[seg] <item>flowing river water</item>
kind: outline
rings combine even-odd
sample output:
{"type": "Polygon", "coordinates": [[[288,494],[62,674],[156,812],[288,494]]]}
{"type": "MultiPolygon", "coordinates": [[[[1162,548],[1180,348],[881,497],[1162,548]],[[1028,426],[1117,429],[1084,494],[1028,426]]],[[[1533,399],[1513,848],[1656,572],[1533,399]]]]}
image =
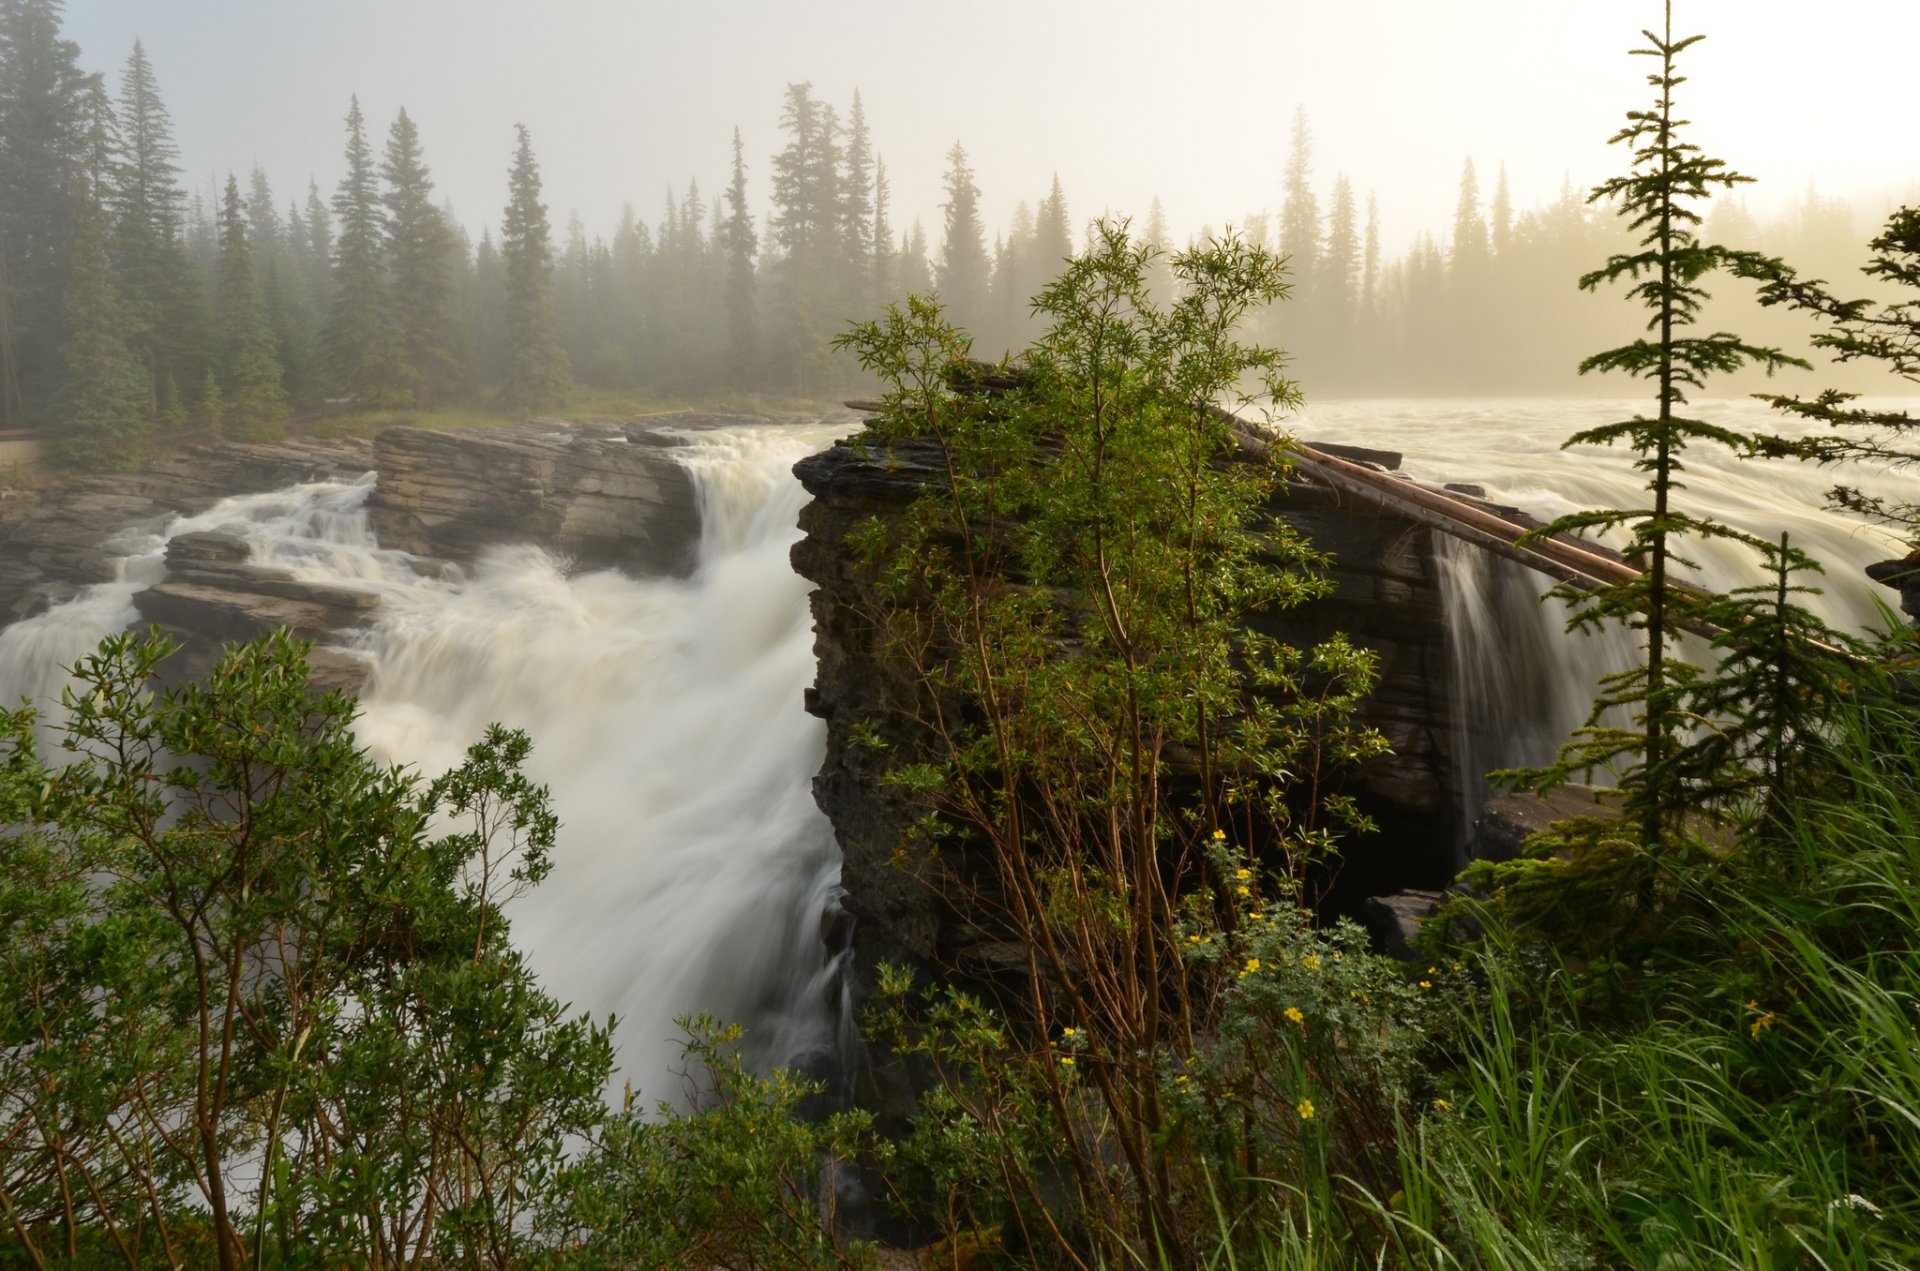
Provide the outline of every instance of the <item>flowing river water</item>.
{"type": "MultiPolygon", "coordinates": [[[[622,1075],[648,1101],[678,1094],[679,1017],[697,1012],[748,1024],[755,1061],[814,1065],[837,1047],[836,971],[819,939],[819,920],[837,882],[837,850],[809,791],[825,733],[801,706],[814,672],[806,585],[787,564],[804,495],[789,468],[847,428],[826,422],[799,426],[750,425],[686,433],[676,454],[697,485],[703,525],[697,565],[688,578],[634,579],[610,572],[580,573],[534,545],[495,550],[467,572],[441,577],[373,541],[364,508],[372,477],[228,499],[206,513],[120,540],[119,579],[0,632],[0,700],[56,698],[66,665],[136,619],[134,594],[165,576],[164,543],[178,532],[217,529],[247,538],[256,561],[291,571],[296,578],[376,591],[380,616],[351,646],[372,667],[357,734],[376,755],[434,774],[453,764],[490,721],[525,729],[536,742],[530,773],[550,786],[563,825],[550,878],[513,904],[514,933],[548,988],[577,1008],[615,1016],[622,1075]]],[[[1628,633],[1565,638],[1562,608],[1538,602],[1544,583],[1519,567],[1446,543],[1438,549],[1458,682],[1474,711],[1467,751],[1483,766],[1543,761],[1581,719],[1599,673],[1634,657],[1628,633]]],[[[1561,400],[1487,403],[1413,401],[1324,403],[1289,424],[1302,437],[1404,451],[1406,472],[1426,482],[1466,481],[1545,518],[1580,507],[1638,505],[1640,481],[1622,454],[1560,452],[1563,437],[1636,404],[1561,400]]],[[[1828,594],[1816,602],[1829,619],[1859,628],[1877,620],[1875,601],[1892,599],[1858,570],[1895,552],[1887,534],[1818,507],[1830,474],[1792,465],[1756,465],[1702,450],[1690,455],[1691,504],[1765,537],[1789,529],[1794,542],[1828,564],[1828,594]]],[[[1716,545],[1700,554],[1702,581],[1722,587],[1754,580],[1751,565],[1716,545]]],[[[1766,422],[1756,403],[1711,404],[1734,427],[1766,422]]]]}

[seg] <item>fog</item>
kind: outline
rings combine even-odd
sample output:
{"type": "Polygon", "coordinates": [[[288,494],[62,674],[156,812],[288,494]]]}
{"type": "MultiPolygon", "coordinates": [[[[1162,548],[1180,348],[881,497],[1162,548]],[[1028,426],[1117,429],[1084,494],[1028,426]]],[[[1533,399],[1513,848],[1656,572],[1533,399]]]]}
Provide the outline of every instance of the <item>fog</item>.
{"type": "MultiPolygon", "coordinates": [[[[663,6],[596,0],[538,6],[497,0],[346,0],[327,6],[224,0],[11,0],[0,50],[0,426],[50,433],[66,466],[131,463],[156,442],[278,435],[284,422],[342,407],[477,408],[517,416],[580,407],[577,390],[651,401],[746,393],[817,402],[863,387],[831,337],[904,294],[936,288],[985,357],[1021,349],[1038,331],[1027,303],[1102,216],[1125,216],[1153,245],[1173,249],[1231,228],[1289,258],[1295,297],[1250,324],[1253,337],[1285,347],[1309,396],[1596,392],[1573,369],[1637,325],[1618,296],[1582,296],[1573,283],[1628,240],[1586,191],[1630,162],[1607,141],[1649,97],[1640,28],[1662,18],[1653,1],[1547,5],[1534,0],[1326,5],[1219,0],[1183,8],[1071,3],[932,11],[873,2],[663,6]]],[[[1920,43],[1920,4],[1830,5],[1816,21],[1788,3],[1678,0],[1675,29],[1709,36],[1684,56],[1687,138],[1757,180],[1711,208],[1709,231],[1861,293],[1867,241],[1895,202],[1920,195],[1901,57],[1920,43]]],[[[1733,284],[1713,321],[1802,354],[1815,327],[1795,313],[1758,313],[1733,284]]],[[[1874,367],[1800,372],[1786,387],[1898,391],[1874,367]]]]}
{"type": "MultiPolygon", "coordinates": [[[[1620,0],[1354,0],[1203,0],[1181,5],[1123,0],[907,5],[878,0],[672,4],[626,0],[339,0],[323,5],[254,0],[81,0],[68,6],[67,29],[92,69],[114,72],[139,37],[167,93],[190,186],[263,163],[281,191],[330,190],[340,174],[341,120],[352,92],[381,127],[404,105],[418,124],[439,186],[473,235],[498,218],[516,122],[534,134],[556,223],[577,210],[591,232],[610,230],[624,202],[651,213],[667,184],[723,185],[732,128],[742,129],[759,213],[766,209],[765,158],[776,150],[783,86],[807,80],[831,102],[861,91],[894,187],[896,224],[937,223],[944,155],[957,138],[972,156],[989,226],[1006,225],[1018,201],[1043,195],[1056,171],[1077,215],[1145,211],[1157,195],[1176,239],[1276,204],[1294,109],[1309,111],[1327,181],[1338,171],[1379,197],[1384,248],[1395,254],[1449,223],[1461,161],[1472,156],[1487,180],[1505,163],[1519,208],[1551,201],[1566,177],[1585,187],[1619,166],[1604,145],[1625,110],[1643,100],[1645,64],[1623,54],[1660,17],[1657,3],[1620,0]]],[[[1920,183],[1908,92],[1911,50],[1920,44],[1920,4],[1851,0],[1816,6],[1779,0],[1680,0],[1675,28],[1711,37],[1689,56],[1687,108],[1703,145],[1762,180],[1753,197],[1765,208],[1787,205],[1811,182],[1827,195],[1879,198],[1920,183]]]]}

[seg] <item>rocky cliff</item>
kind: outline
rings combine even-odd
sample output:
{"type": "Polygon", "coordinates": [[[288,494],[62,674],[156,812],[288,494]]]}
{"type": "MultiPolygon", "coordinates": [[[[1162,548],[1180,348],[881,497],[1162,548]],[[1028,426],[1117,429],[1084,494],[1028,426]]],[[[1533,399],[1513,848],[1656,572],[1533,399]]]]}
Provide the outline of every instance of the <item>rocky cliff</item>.
{"type": "Polygon", "coordinates": [[[675,443],[671,437],[647,426],[575,428],[532,426],[500,432],[451,433],[399,427],[382,433],[375,441],[376,491],[367,503],[374,530],[383,546],[467,564],[489,545],[532,542],[570,556],[583,568],[612,568],[647,576],[683,574],[691,567],[700,529],[695,489],[685,469],[666,453],[675,443]]]}
{"type": "Polygon", "coordinates": [[[111,580],[117,553],[110,541],[128,530],[155,530],[176,515],[200,513],[227,496],[268,491],[305,481],[345,479],[360,475],[373,467],[373,446],[362,440],[196,446],[156,461],[137,472],[77,479],[55,487],[33,502],[0,507],[0,626],[37,613],[90,585],[111,580]]]}
{"type": "MultiPolygon", "coordinates": [[[[934,869],[968,872],[966,860],[933,862],[897,851],[919,809],[885,790],[886,769],[925,750],[926,740],[911,723],[920,699],[910,673],[889,656],[867,617],[874,597],[842,544],[850,530],[870,516],[894,516],[942,469],[939,451],[931,442],[910,442],[866,452],[844,443],[799,463],[794,470],[813,498],[800,517],[805,536],[792,552],[795,569],[812,582],[818,676],[807,706],[828,725],[827,756],[815,782],[816,800],[834,825],[842,851],[846,904],[855,918],[856,961],[866,976],[880,957],[990,978],[1013,957],[945,904],[934,869]],[[860,743],[855,727],[875,729],[892,747],[890,754],[860,743]]],[[[1450,666],[1430,530],[1300,479],[1291,484],[1272,506],[1332,557],[1332,595],[1272,619],[1269,634],[1301,647],[1339,631],[1379,655],[1382,681],[1366,707],[1365,720],[1386,734],[1395,752],[1347,776],[1347,786],[1381,826],[1376,836],[1350,845],[1334,903],[1357,912],[1360,897],[1412,887],[1438,888],[1449,881],[1460,836],[1452,738],[1450,666]]],[[[1398,457],[1350,450],[1348,457],[1388,467],[1398,457]]]]}

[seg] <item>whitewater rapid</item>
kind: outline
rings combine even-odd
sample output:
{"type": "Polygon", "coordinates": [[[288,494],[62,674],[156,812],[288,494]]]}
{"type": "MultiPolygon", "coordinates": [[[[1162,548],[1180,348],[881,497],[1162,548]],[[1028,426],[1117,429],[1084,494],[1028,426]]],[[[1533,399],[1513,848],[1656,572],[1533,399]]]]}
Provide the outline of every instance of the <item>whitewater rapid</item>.
{"type": "MultiPolygon", "coordinates": [[[[450,767],[493,721],[524,729],[534,740],[530,775],[549,786],[562,824],[551,876],[509,908],[516,941],[548,989],[578,1010],[616,1017],[620,1072],[645,1103],[681,1096],[679,1017],[697,1012],[747,1025],[751,1061],[828,1071],[845,1022],[820,924],[838,882],[837,848],[809,790],[822,757],[824,730],[801,706],[815,672],[806,585],[788,565],[804,493],[789,469],[849,426],[827,423],[685,431],[672,452],[694,477],[703,521],[697,565],[689,577],[644,579],[578,570],[532,545],[495,550],[467,571],[431,569],[374,541],[364,508],[373,477],[226,499],[208,512],[120,537],[117,579],[0,632],[0,700],[57,699],[66,666],[136,620],[135,594],[165,577],[165,542],[184,531],[216,530],[246,538],[254,560],[304,580],[376,593],[377,621],[347,647],[371,667],[356,731],[377,757],[433,775],[450,767]]],[[[1465,771],[1544,762],[1582,720],[1600,675],[1637,659],[1635,632],[1566,637],[1564,608],[1534,573],[1442,538],[1434,551],[1449,620],[1459,763],[1465,771]]],[[[1562,452],[1567,434],[1637,409],[1635,402],[1565,401],[1328,403],[1286,422],[1300,437],[1403,450],[1408,473],[1428,483],[1468,482],[1544,518],[1587,506],[1637,506],[1642,482],[1623,452],[1562,452]]],[[[1769,538],[1783,529],[1829,568],[1817,606],[1829,620],[1857,630],[1875,625],[1891,595],[1859,571],[1899,550],[1887,533],[1819,506],[1834,473],[1801,465],[1747,463],[1707,447],[1689,454],[1687,504],[1769,538]]],[[[1712,543],[1699,550],[1700,580],[1723,587],[1755,581],[1750,556],[1712,543]]],[[[1769,422],[1756,402],[1702,403],[1709,416],[1742,428],[1769,422]]],[[[1893,493],[1898,477],[1848,473],[1851,484],[1893,493]]],[[[1467,783],[1461,813],[1471,817],[1483,790],[1467,783]]]]}
{"type": "Polygon", "coordinates": [[[839,1023],[819,921],[838,881],[838,849],[809,789],[822,757],[825,729],[802,708],[814,671],[807,587],[787,563],[804,494],[790,467],[848,429],[845,423],[751,426],[669,433],[698,490],[703,532],[690,577],[634,579],[612,571],[575,572],[568,561],[531,545],[493,550],[467,571],[433,569],[375,542],[364,507],[374,481],[319,482],[224,500],[206,512],[120,538],[116,579],[0,632],[0,700],[34,699],[53,716],[67,666],[139,619],[134,595],[165,577],[165,543],[182,532],[221,531],[247,540],[253,560],[301,579],[378,594],[377,621],[344,646],[371,667],[355,733],[374,756],[434,776],[454,765],[491,722],[525,730],[535,742],[528,773],[549,787],[562,825],[548,879],[509,904],[514,937],[546,988],[576,1009],[616,1018],[619,1071],[644,1104],[682,1097],[680,1017],[697,1014],[746,1025],[749,1060],[824,1069],[839,1023]]]}
{"type": "MultiPolygon", "coordinates": [[[[1543,764],[1586,720],[1601,676],[1635,666],[1644,658],[1643,636],[1612,622],[1595,631],[1568,633],[1569,604],[1547,594],[1552,582],[1537,573],[1443,535],[1434,535],[1434,554],[1448,634],[1452,681],[1453,750],[1460,773],[1458,824],[1468,827],[1492,789],[1480,775],[1494,769],[1543,764]]],[[[1477,484],[1494,503],[1515,506],[1545,520],[1584,509],[1645,507],[1651,503],[1631,453],[1620,447],[1562,447],[1572,433],[1646,411],[1647,399],[1548,398],[1482,401],[1374,400],[1316,404],[1281,424],[1305,441],[1337,441],[1404,452],[1403,470],[1426,485],[1477,484]]],[[[1821,592],[1798,600],[1837,628],[1861,634],[1900,624],[1895,594],[1864,576],[1866,565],[1905,553],[1906,546],[1884,528],[1825,506],[1827,489],[1840,482],[1909,503],[1911,481],[1890,469],[1742,459],[1718,444],[1690,447],[1674,505],[1773,542],[1783,531],[1826,570],[1795,580],[1821,592]]],[[[1762,581],[1753,550],[1727,540],[1687,540],[1679,550],[1694,563],[1679,567],[1680,575],[1722,592],[1762,581]]],[[[1800,429],[1752,398],[1698,400],[1688,413],[1737,431],[1793,434],[1800,429]]],[[[1703,640],[1683,635],[1676,655],[1703,663],[1710,655],[1703,640]]],[[[1591,780],[1611,785],[1614,774],[1596,770],[1591,780]]],[[[1629,723],[1618,711],[1606,722],[1629,723]]],[[[1622,535],[1602,535],[1619,546],[1622,535]]]]}

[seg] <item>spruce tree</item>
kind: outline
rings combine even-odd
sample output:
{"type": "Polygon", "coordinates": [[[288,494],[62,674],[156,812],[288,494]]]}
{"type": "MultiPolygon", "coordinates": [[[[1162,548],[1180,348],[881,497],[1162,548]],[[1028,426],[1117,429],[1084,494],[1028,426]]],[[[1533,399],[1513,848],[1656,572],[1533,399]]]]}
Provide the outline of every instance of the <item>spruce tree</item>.
{"type": "Polygon", "coordinates": [[[381,171],[384,183],[385,249],[389,273],[392,317],[400,351],[401,383],[417,403],[435,404],[458,392],[470,377],[468,343],[455,309],[451,231],[432,199],[433,187],[415,126],[403,107],[391,127],[381,171]]]}
{"type": "Polygon", "coordinates": [[[840,181],[839,218],[843,279],[851,307],[863,311],[873,293],[872,270],[875,226],[873,221],[874,163],[870,133],[860,95],[856,89],[852,99],[840,181]]]}
{"type": "MultiPolygon", "coordinates": [[[[1763,281],[1760,302],[1815,313],[1830,324],[1812,340],[1838,363],[1875,362],[1910,387],[1920,386],[1920,208],[1908,206],[1895,210],[1869,244],[1871,259],[1861,272],[1882,282],[1902,287],[1901,298],[1879,303],[1864,299],[1840,299],[1822,279],[1802,279],[1795,270],[1776,264],[1755,274],[1763,281]]],[[[1920,463],[1912,438],[1920,428],[1920,414],[1905,406],[1860,402],[1858,393],[1829,389],[1810,396],[1775,394],[1764,399],[1790,417],[1836,431],[1756,438],[1757,449],[1771,456],[1809,459],[1824,463],[1859,459],[1905,467],[1920,463]]],[[[1914,547],[1920,550],[1920,498],[1886,499],[1843,484],[1830,491],[1831,503],[1899,526],[1914,547]]]]}
{"type": "Polygon", "coordinates": [[[243,440],[271,439],[282,435],[287,402],[271,331],[262,307],[252,260],[247,206],[240,196],[237,179],[229,174],[220,219],[219,318],[220,322],[219,381],[228,436],[243,440]]]}
{"type": "Polygon", "coordinates": [[[355,95],[347,117],[346,171],[331,203],[337,224],[331,305],[322,338],[333,393],[365,408],[390,403],[400,393],[395,334],[389,307],[384,227],[373,154],[366,138],[363,116],[355,95]]]}
{"type": "Polygon", "coordinates": [[[560,406],[572,386],[569,365],[559,341],[559,323],[554,304],[553,260],[546,206],[540,201],[541,182],[527,127],[516,124],[517,149],[509,177],[510,197],[503,216],[500,252],[504,262],[505,354],[508,364],[499,400],[508,407],[534,412],[560,406]]]}
{"type": "Polygon", "coordinates": [[[94,471],[136,467],[147,445],[152,399],[146,373],[124,338],[125,316],[117,295],[108,255],[106,219],[88,184],[81,181],[70,199],[71,250],[70,283],[65,298],[65,329],[69,333],[63,352],[63,380],[58,400],[58,427],[53,436],[57,460],[64,466],[94,471]]]}
{"type": "Polygon", "coordinates": [[[839,230],[841,222],[839,127],[833,109],[813,98],[811,83],[788,84],[780,124],[788,140],[772,160],[772,211],[768,223],[770,246],[779,250],[772,276],[780,346],[772,350],[773,370],[790,390],[805,395],[825,387],[839,365],[829,360],[829,340],[842,321],[851,316],[841,265],[839,230]]]}
{"type": "Polygon", "coordinates": [[[1676,58],[1703,36],[1673,39],[1670,0],[1662,33],[1642,32],[1649,44],[1633,53],[1659,59],[1660,71],[1647,77],[1657,93],[1650,109],[1632,111],[1612,142],[1632,149],[1632,169],[1593,188],[1588,202],[1615,202],[1638,242],[1578,280],[1584,291],[1620,281],[1649,314],[1644,337],[1584,359],[1579,370],[1623,373],[1653,384],[1656,412],[1582,430],[1565,445],[1625,445],[1636,453],[1635,467],[1646,475],[1650,508],[1580,512],[1558,519],[1541,534],[1624,528],[1631,535],[1626,554],[1645,570],[1631,581],[1575,595],[1574,627],[1622,621],[1645,632],[1645,659],[1639,667],[1603,679],[1593,721],[1548,772],[1557,780],[1579,769],[1630,761],[1621,783],[1643,846],[1653,848],[1680,838],[1680,821],[1701,796],[1700,773],[1689,764],[1683,736],[1693,715],[1690,692],[1701,672],[1672,656],[1677,631],[1708,620],[1709,595],[1677,584],[1672,574],[1687,538],[1742,538],[1764,552],[1770,545],[1676,506],[1685,449],[1698,442],[1744,448],[1750,439],[1729,429],[1682,413],[1690,390],[1701,390],[1708,376],[1755,364],[1769,370],[1805,362],[1724,332],[1687,336],[1708,296],[1699,281],[1717,269],[1753,275],[1776,261],[1699,240],[1699,206],[1716,191],[1751,181],[1680,137],[1685,122],[1675,114],[1676,58]],[[1637,713],[1636,728],[1613,728],[1598,723],[1602,711],[1621,706],[1637,713]]]}
{"type": "Polygon", "coordinates": [[[71,281],[74,190],[85,178],[88,105],[98,80],[79,69],[77,45],[59,37],[63,7],[59,0],[0,0],[0,428],[19,427],[44,420],[63,379],[61,350],[67,345],[66,293],[71,281]]]}
{"type": "Polygon", "coordinates": [[[979,207],[979,192],[963,146],[957,140],[947,155],[948,166],[944,181],[944,232],[936,282],[944,307],[959,327],[977,327],[986,315],[990,265],[979,207]]]}
{"type": "Polygon", "coordinates": [[[754,260],[759,244],[747,198],[746,168],[740,131],[736,126],[733,136],[732,178],[725,196],[726,213],[720,229],[718,246],[725,262],[725,304],[729,343],[729,382],[738,388],[757,382],[759,353],[754,260]]]}
{"type": "Polygon", "coordinates": [[[890,221],[891,191],[884,160],[875,159],[873,234],[873,258],[871,272],[873,290],[869,299],[877,307],[897,297],[897,265],[898,249],[893,239],[890,221]]]}
{"type": "Polygon", "coordinates": [[[1292,129],[1290,151],[1285,173],[1278,245],[1293,281],[1293,301],[1296,306],[1310,301],[1318,281],[1318,264],[1321,241],[1321,220],[1317,199],[1310,185],[1312,152],[1311,133],[1305,108],[1297,107],[1292,129]]]}

